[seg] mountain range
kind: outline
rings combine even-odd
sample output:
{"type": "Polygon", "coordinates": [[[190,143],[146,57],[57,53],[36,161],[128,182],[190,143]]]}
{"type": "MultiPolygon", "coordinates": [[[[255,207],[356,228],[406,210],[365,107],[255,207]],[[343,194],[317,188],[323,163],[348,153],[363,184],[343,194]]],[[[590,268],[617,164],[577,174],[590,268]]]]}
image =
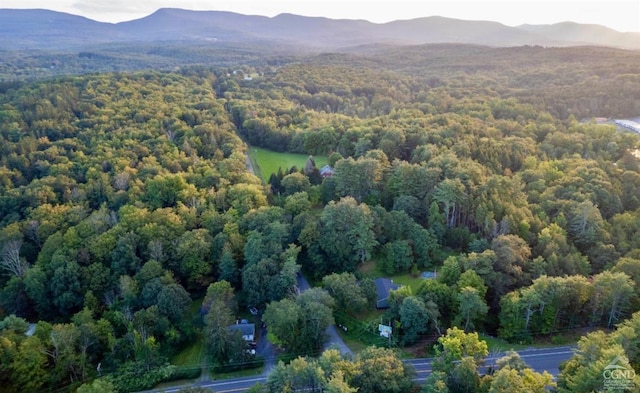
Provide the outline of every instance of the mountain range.
{"type": "Polygon", "coordinates": [[[70,49],[87,48],[102,44],[179,42],[223,44],[243,43],[286,46],[306,49],[310,51],[323,50],[333,50],[375,44],[413,45],[436,43],[456,43],[475,44],[498,47],[530,45],[553,46],[561,47],[590,45],[605,46],[636,50],[640,49],[640,33],[623,33],[598,25],[590,25],[566,22],[549,25],[526,25],[511,27],[497,22],[461,20],[435,16],[377,24],[363,20],[334,19],[283,14],[274,17],[256,16],[217,11],[195,11],[165,8],[143,18],[119,23],[103,23],[79,16],[53,11],[37,9],[28,10],[0,9],[0,49],[70,49]]]}

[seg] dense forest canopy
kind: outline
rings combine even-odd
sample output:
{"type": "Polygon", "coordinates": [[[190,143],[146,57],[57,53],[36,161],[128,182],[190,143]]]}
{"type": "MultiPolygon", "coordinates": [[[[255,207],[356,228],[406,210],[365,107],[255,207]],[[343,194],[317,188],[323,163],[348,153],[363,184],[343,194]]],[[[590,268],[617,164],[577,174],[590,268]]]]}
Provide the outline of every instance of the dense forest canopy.
{"type": "MultiPolygon", "coordinates": [[[[438,269],[438,279],[425,281],[415,293],[404,290],[393,294],[387,316],[401,323],[398,345],[411,345],[423,336],[452,326],[498,334],[509,340],[525,342],[536,336],[581,327],[612,327],[640,309],[640,168],[638,135],[609,124],[596,124],[593,117],[640,117],[640,53],[602,48],[490,48],[452,44],[403,48],[361,48],[359,54],[329,54],[291,58],[279,64],[241,64],[231,67],[185,66],[182,70],[102,73],[0,85],[0,318],[0,385],[12,392],[51,388],[91,379],[99,363],[105,371],[121,370],[112,382],[120,391],[130,389],[138,371],[150,385],[167,376],[166,360],[204,331],[209,337],[222,337],[206,344],[210,354],[217,362],[241,362],[226,331],[240,305],[266,310],[265,318],[278,322],[277,312],[303,318],[306,309],[316,310],[329,325],[335,308],[355,314],[372,302],[364,284],[355,285],[360,265],[373,259],[386,274],[438,269]],[[247,170],[247,144],[274,150],[328,156],[336,174],[322,180],[312,167],[275,175],[267,185],[247,170]],[[293,298],[298,270],[331,290],[293,298]],[[10,314],[38,324],[37,333],[29,338],[17,333],[23,325],[10,314]],[[193,300],[204,298],[201,317],[191,320],[186,313],[193,300]],[[348,286],[356,301],[338,295],[348,286]]],[[[300,341],[298,337],[276,337],[301,353],[317,352],[321,331],[307,332],[317,341],[300,341]]],[[[307,326],[303,319],[290,320],[291,326],[307,326]]]]}

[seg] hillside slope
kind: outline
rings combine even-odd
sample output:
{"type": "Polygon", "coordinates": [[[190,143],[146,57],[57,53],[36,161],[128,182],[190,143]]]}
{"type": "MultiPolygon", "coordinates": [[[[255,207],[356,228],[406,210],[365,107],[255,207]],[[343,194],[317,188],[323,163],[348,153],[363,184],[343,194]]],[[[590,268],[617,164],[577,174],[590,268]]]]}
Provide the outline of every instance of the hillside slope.
{"type": "Polygon", "coordinates": [[[165,8],[143,18],[115,24],[98,22],[83,17],[46,10],[26,10],[0,9],[0,49],[68,49],[108,43],[155,42],[236,43],[254,43],[278,45],[290,45],[315,50],[333,50],[360,45],[381,44],[410,45],[432,43],[461,43],[494,46],[515,46],[530,45],[553,46],[596,45],[640,50],[640,33],[622,33],[597,25],[583,25],[569,22],[546,26],[531,26],[510,27],[496,22],[460,20],[436,16],[378,24],[362,20],[333,19],[284,14],[273,17],[258,16],[216,11],[194,11],[165,8]]]}

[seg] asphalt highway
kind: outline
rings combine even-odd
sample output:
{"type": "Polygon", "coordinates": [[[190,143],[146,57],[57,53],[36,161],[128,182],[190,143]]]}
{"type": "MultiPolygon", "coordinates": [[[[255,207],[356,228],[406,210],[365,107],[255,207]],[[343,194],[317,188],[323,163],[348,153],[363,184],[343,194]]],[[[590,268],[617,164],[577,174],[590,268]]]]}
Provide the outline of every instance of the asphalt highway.
{"type": "MultiPolygon", "coordinates": [[[[555,377],[559,374],[559,365],[570,358],[573,353],[573,347],[564,346],[539,349],[531,349],[518,351],[521,358],[532,368],[537,372],[547,371],[555,377]]],[[[234,393],[245,392],[258,382],[265,383],[269,370],[259,376],[211,381],[200,381],[190,385],[150,391],[144,393],[158,393],[162,392],[169,393],[174,393],[185,387],[198,386],[210,389],[217,393],[234,393]]],[[[421,385],[430,374],[432,358],[405,359],[405,363],[412,365],[416,372],[415,382],[421,385]]],[[[340,349],[343,354],[351,354],[350,350],[337,332],[335,326],[330,326],[327,330],[329,339],[325,348],[331,345],[340,349]]],[[[506,354],[502,352],[491,354],[485,358],[484,364],[480,369],[480,373],[486,373],[491,367],[495,367],[495,362],[506,354]]],[[[303,275],[297,274],[297,289],[302,292],[311,287],[303,275]]]]}
{"type": "MultiPolygon", "coordinates": [[[[535,349],[517,351],[524,362],[535,371],[541,373],[545,371],[549,372],[555,379],[559,373],[559,367],[561,363],[571,358],[574,347],[566,346],[558,347],[535,349]]],[[[431,373],[431,366],[432,358],[407,359],[405,362],[412,365],[416,371],[416,376],[415,380],[421,384],[431,373]]],[[[502,352],[491,354],[485,358],[485,362],[480,368],[480,373],[485,373],[491,368],[495,368],[497,360],[505,356],[507,353],[502,352]]]]}
{"type": "MultiPolygon", "coordinates": [[[[557,347],[538,349],[533,349],[518,351],[522,359],[532,368],[538,372],[547,371],[555,377],[559,374],[559,365],[571,357],[573,353],[573,347],[567,346],[557,347]]],[[[255,384],[259,382],[264,383],[266,380],[266,375],[259,376],[239,378],[216,381],[199,382],[188,386],[198,386],[210,389],[217,393],[228,393],[245,392],[255,384]]],[[[415,382],[421,385],[430,374],[432,358],[419,358],[404,361],[413,366],[416,372],[415,382]]],[[[505,355],[505,353],[496,353],[488,356],[485,360],[484,370],[495,365],[495,361],[505,355]]],[[[161,390],[154,390],[149,392],[157,392],[174,393],[187,386],[183,386],[161,390]]]]}

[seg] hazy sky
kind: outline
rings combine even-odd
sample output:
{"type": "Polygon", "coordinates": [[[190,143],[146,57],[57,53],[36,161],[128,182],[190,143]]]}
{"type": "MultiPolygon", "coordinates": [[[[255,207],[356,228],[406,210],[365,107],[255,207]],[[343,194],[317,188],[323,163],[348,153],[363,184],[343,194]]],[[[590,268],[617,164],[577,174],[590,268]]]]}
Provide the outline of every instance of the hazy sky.
{"type": "Polygon", "coordinates": [[[0,8],[46,8],[81,15],[100,21],[115,22],[139,18],[147,15],[159,8],[170,7],[197,10],[217,10],[232,11],[245,14],[272,16],[285,12],[308,16],[325,16],[331,18],[362,19],[380,23],[398,19],[408,19],[435,15],[470,20],[492,20],[511,26],[527,23],[534,24],[549,24],[564,21],[601,24],[622,31],[633,31],[640,32],[640,0],[614,0],[600,1],[578,0],[506,0],[496,1],[474,0],[397,0],[387,1],[365,0],[236,0],[217,1],[213,0],[0,0],[0,8]]]}

